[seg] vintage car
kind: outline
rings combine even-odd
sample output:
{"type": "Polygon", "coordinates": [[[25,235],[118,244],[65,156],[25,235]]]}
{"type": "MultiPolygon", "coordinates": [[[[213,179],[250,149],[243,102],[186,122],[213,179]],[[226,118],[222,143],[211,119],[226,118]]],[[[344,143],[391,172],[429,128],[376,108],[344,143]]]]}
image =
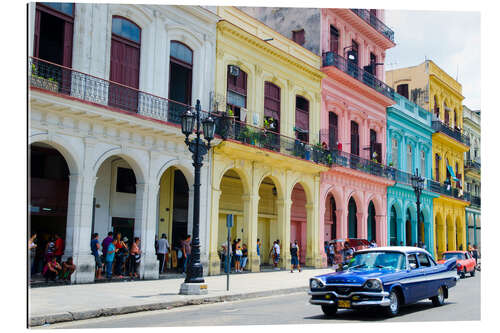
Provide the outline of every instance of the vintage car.
{"type": "Polygon", "coordinates": [[[465,278],[466,273],[469,273],[471,277],[475,275],[476,267],[476,260],[471,256],[469,252],[465,251],[445,251],[442,256],[442,260],[439,260],[438,263],[443,263],[447,260],[454,258],[456,258],[457,262],[457,273],[463,278],[465,278]]]}
{"type": "Polygon", "coordinates": [[[353,260],[343,272],[334,272],[310,278],[310,304],[321,305],[323,312],[329,316],[335,315],[339,308],[354,309],[368,307],[382,307],[388,316],[394,316],[398,314],[401,306],[429,298],[435,306],[440,306],[448,296],[449,288],[454,287],[459,279],[456,269],[456,259],[447,260],[444,264],[437,264],[432,257],[426,250],[415,247],[397,247],[391,246],[366,249],[355,252],[353,260]]]}

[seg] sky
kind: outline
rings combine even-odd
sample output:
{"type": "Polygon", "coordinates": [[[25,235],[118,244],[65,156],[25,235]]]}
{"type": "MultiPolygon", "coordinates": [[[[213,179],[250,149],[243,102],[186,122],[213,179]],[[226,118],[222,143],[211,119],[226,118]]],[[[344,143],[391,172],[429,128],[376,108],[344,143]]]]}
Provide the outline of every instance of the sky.
{"type": "Polygon", "coordinates": [[[473,110],[481,109],[480,78],[480,12],[426,11],[386,10],[386,24],[394,30],[396,46],[386,51],[386,58],[385,62],[387,70],[417,65],[423,62],[426,58],[432,60],[452,77],[456,79],[458,70],[458,82],[462,84],[462,94],[465,98],[462,103],[473,110]]]}

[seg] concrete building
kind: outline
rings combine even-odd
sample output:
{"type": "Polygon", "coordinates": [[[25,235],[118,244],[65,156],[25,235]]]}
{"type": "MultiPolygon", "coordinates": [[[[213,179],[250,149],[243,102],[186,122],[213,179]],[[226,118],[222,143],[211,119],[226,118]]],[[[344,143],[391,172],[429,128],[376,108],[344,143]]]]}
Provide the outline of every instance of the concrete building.
{"type": "Polygon", "coordinates": [[[328,169],[318,142],[320,123],[321,91],[321,81],[324,75],[320,70],[320,57],[289,40],[235,7],[217,7],[221,20],[217,25],[217,59],[214,104],[215,114],[219,116],[217,133],[226,140],[213,150],[210,251],[210,274],[218,274],[221,268],[218,251],[227,238],[226,217],[231,213],[234,217],[234,226],[231,231],[231,239],[240,238],[248,248],[248,269],[253,272],[260,271],[260,264],[269,264],[269,252],[275,239],[279,239],[281,244],[281,267],[290,268],[290,241],[299,240],[300,259],[305,265],[316,267],[321,266],[321,248],[319,238],[319,222],[318,213],[320,172],[328,169]],[[257,255],[256,240],[261,239],[260,260],[257,255]]]}
{"type": "MultiPolygon", "coordinates": [[[[90,251],[91,234],[98,231],[101,241],[109,231],[120,232],[130,240],[135,236],[141,238],[142,256],[140,266],[140,278],[158,278],[158,264],[155,253],[155,234],[166,232],[173,246],[192,229],[193,166],[179,126],[181,114],[198,100],[208,108],[214,78],[217,14],[198,6],[164,6],[148,5],[33,3],[29,6],[29,106],[30,112],[29,133],[30,155],[30,231],[38,233],[40,246],[45,243],[51,234],[57,233],[66,240],[65,257],[72,256],[77,267],[72,279],[77,283],[93,282],[94,278],[94,260],[90,251]],[[172,200],[173,191],[177,199],[172,200]]],[[[210,207],[204,200],[201,204],[201,224],[202,262],[207,265],[210,207]]],[[[202,197],[211,197],[210,159],[206,160],[202,172],[202,197]]]]}
{"type": "Polygon", "coordinates": [[[384,67],[385,51],[395,45],[393,31],[383,24],[384,10],[348,9],[281,8],[244,8],[242,9],[271,27],[322,58],[322,70],[326,75],[322,82],[321,131],[320,140],[326,144],[332,153],[333,167],[321,174],[320,211],[320,242],[338,238],[356,237],[374,239],[381,245],[387,244],[387,187],[394,184],[391,174],[386,172],[386,107],[394,104],[393,90],[384,84],[384,67]]]}
{"type": "Polygon", "coordinates": [[[463,132],[463,127],[462,86],[432,61],[427,60],[416,66],[387,71],[386,78],[387,83],[403,95],[433,114],[432,125],[434,132],[432,137],[433,171],[434,182],[430,182],[432,190],[441,194],[438,198],[434,198],[434,221],[436,256],[440,257],[442,252],[447,250],[466,249],[466,232],[465,209],[470,203],[464,194],[464,155],[469,149],[470,142],[463,132]]]}
{"type": "Polygon", "coordinates": [[[472,245],[476,244],[480,249],[481,241],[481,154],[481,114],[480,110],[471,110],[464,105],[463,112],[464,134],[470,139],[470,151],[465,154],[465,190],[468,195],[471,202],[470,206],[466,208],[467,242],[472,245]]]}
{"type": "Polygon", "coordinates": [[[425,244],[426,248],[432,251],[434,247],[433,212],[433,199],[440,196],[430,190],[428,179],[432,179],[432,139],[431,114],[399,94],[395,93],[395,104],[387,108],[387,129],[388,135],[387,148],[387,158],[389,165],[397,169],[396,176],[396,184],[388,188],[387,204],[389,221],[388,241],[390,245],[399,245],[402,241],[403,245],[425,244]],[[420,198],[420,224],[417,223],[417,215],[416,196],[412,186],[411,177],[418,171],[420,176],[426,179],[420,198]]]}

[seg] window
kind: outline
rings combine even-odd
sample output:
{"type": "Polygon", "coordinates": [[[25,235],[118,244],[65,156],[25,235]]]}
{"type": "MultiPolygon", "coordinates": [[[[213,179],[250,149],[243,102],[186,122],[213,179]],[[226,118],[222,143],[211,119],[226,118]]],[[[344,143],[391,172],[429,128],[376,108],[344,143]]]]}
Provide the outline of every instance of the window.
{"type": "Polygon", "coordinates": [[[449,108],[447,106],[445,102],[444,105],[445,113],[445,117],[444,121],[447,126],[449,126],[450,116],[449,112],[449,108]]]}
{"type": "Polygon", "coordinates": [[[438,97],[434,96],[434,114],[437,119],[439,119],[440,115],[440,112],[437,100],[437,98],[438,97]]]}
{"type": "Polygon", "coordinates": [[[469,192],[470,192],[470,183],[466,183],[466,191],[469,192]]]}
{"type": "Polygon", "coordinates": [[[355,121],[351,121],[351,154],[353,154],[359,156],[359,125],[355,121]]]}
{"type": "Polygon", "coordinates": [[[377,133],[374,129],[370,129],[370,159],[374,159],[379,163],[383,162],[382,161],[382,148],[381,143],[377,143],[377,133]]]}
{"type": "Polygon", "coordinates": [[[368,72],[375,76],[376,76],[376,65],[377,61],[376,56],[374,53],[370,52],[370,63],[367,69],[368,72]]]}
{"type": "Polygon", "coordinates": [[[407,146],[407,172],[409,173],[413,173],[413,156],[412,147],[409,143],[407,146]]]}
{"type": "Polygon", "coordinates": [[[435,173],[434,175],[435,181],[439,182],[440,180],[440,171],[439,164],[440,158],[438,154],[435,154],[435,173]]]}
{"type": "Polygon", "coordinates": [[[130,193],[135,194],[136,192],[136,180],[135,175],[132,169],[118,167],[117,169],[116,192],[126,193],[130,193]]]}
{"type": "Polygon", "coordinates": [[[411,269],[415,269],[419,267],[418,264],[416,254],[410,254],[409,256],[408,254],[408,259],[410,266],[411,269]],[[412,268],[412,264],[414,265],[412,268]]]}
{"type": "Polygon", "coordinates": [[[112,19],[112,34],[110,64],[110,80],[119,84],[110,84],[108,99],[108,104],[131,112],[136,112],[138,103],[138,94],[137,90],[139,86],[140,50],[140,28],[132,22],[126,19],[115,16],[112,19]]]}
{"type": "Polygon", "coordinates": [[[330,25],[330,51],[334,52],[334,53],[338,54],[339,46],[339,33],[337,29],[332,25],[330,25]]]}
{"type": "Polygon", "coordinates": [[[421,150],[420,167],[420,173],[421,177],[425,178],[426,176],[426,163],[425,158],[426,158],[424,150],[421,150]]]}
{"type": "Polygon", "coordinates": [[[352,61],[354,64],[358,65],[358,48],[359,50],[358,44],[356,41],[352,40],[352,46],[351,50],[348,54],[348,59],[352,61]],[[351,58],[352,55],[352,60],[351,58]]]}
{"type": "Polygon", "coordinates": [[[42,2],[41,4],[52,8],[69,16],[73,16],[74,14],[74,4],[72,3],[68,3],[48,2],[42,2]]]}
{"type": "Polygon", "coordinates": [[[170,63],[169,86],[169,99],[184,104],[169,103],[169,112],[170,120],[176,123],[180,123],[181,117],[185,110],[185,105],[191,105],[192,103],[191,99],[192,87],[193,54],[192,50],[183,43],[176,41],[171,41],[170,46],[170,63]]]}
{"type": "Polygon", "coordinates": [[[329,112],[329,145],[330,149],[337,149],[338,133],[338,115],[333,112],[329,112]]]}
{"type": "Polygon", "coordinates": [[[392,147],[391,145],[392,153],[392,163],[394,168],[399,168],[399,164],[398,153],[398,142],[396,138],[392,138],[392,147]]]}
{"type": "Polygon", "coordinates": [[[308,100],[300,96],[296,96],[296,111],[295,115],[296,117],[295,121],[296,135],[297,139],[305,142],[309,142],[309,104],[308,100]]]}
{"type": "Polygon", "coordinates": [[[300,45],[304,45],[305,41],[305,33],[304,29],[299,29],[301,30],[292,31],[292,37],[293,41],[300,45]]]}
{"type": "Polygon", "coordinates": [[[280,128],[279,124],[280,120],[280,87],[270,82],[266,81],[264,89],[264,118],[268,124],[268,129],[278,133],[280,132],[280,128]]]}
{"type": "Polygon", "coordinates": [[[238,75],[233,75],[230,70],[230,64],[227,71],[227,108],[232,110],[235,117],[238,119],[240,118],[241,108],[246,108],[247,103],[247,73],[240,69],[239,68],[238,75]]]}
{"type": "Polygon", "coordinates": [[[406,97],[404,98],[408,98],[409,94],[408,93],[408,84],[401,84],[397,86],[397,93],[400,95],[406,97]]]}
{"type": "Polygon", "coordinates": [[[425,253],[419,253],[418,256],[418,260],[420,264],[421,267],[431,267],[432,265],[432,264],[428,257],[425,253]]]}

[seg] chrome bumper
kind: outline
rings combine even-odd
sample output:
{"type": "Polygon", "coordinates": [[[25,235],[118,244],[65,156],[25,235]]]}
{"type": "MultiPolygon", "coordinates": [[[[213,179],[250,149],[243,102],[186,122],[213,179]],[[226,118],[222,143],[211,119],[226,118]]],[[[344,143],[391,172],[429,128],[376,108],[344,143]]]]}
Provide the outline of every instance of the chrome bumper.
{"type": "MultiPolygon", "coordinates": [[[[347,295],[339,295],[333,291],[317,291],[313,292],[309,291],[308,294],[314,296],[330,294],[334,296],[338,299],[351,299],[352,296],[363,296],[382,297],[382,300],[375,300],[351,301],[351,307],[376,306],[390,306],[390,300],[386,297],[390,296],[388,292],[353,292],[347,295]]],[[[316,305],[335,305],[337,301],[333,300],[316,300],[310,299],[309,302],[316,305]]]]}

